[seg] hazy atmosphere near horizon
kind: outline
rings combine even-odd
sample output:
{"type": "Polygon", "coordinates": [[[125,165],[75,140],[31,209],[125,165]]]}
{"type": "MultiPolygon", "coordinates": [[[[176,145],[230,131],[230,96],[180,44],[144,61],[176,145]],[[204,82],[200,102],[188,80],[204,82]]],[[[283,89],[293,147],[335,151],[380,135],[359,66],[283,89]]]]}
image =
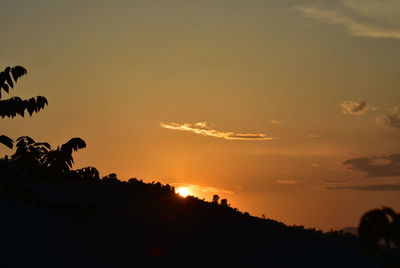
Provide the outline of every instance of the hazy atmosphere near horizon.
{"type": "MultiPolygon", "coordinates": [[[[61,1],[1,1],[0,25],[3,30],[1,56],[3,68],[9,65],[23,65],[28,71],[28,75],[18,82],[18,91],[10,93],[25,98],[38,95],[45,95],[50,105],[30,118],[2,119],[2,131],[12,138],[27,135],[38,141],[47,141],[54,145],[65,143],[68,137],[80,137],[86,141],[88,147],[75,155],[76,167],[95,166],[102,174],[117,173],[120,180],[135,178],[187,187],[189,194],[210,200],[213,194],[226,198],[231,205],[258,217],[262,215],[291,225],[296,224],[325,230],[356,226],[362,214],[372,208],[387,206],[400,210],[400,1],[396,0],[205,0],[61,1]]],[[[3,145],[0,149],[1,155],[13,153],[3,145]]]]}

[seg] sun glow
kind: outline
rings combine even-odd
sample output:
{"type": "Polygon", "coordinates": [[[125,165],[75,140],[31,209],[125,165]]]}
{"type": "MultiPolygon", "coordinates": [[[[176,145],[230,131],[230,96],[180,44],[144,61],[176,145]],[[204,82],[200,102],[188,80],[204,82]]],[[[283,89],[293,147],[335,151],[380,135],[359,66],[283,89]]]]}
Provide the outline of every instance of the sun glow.
{"type": "Polygon", "coordinates": [[[187,187],[179,187],[178,189],[177,187],[176,193],[182,196],[183,197],[187,197],[190,193],[187,187]]]}

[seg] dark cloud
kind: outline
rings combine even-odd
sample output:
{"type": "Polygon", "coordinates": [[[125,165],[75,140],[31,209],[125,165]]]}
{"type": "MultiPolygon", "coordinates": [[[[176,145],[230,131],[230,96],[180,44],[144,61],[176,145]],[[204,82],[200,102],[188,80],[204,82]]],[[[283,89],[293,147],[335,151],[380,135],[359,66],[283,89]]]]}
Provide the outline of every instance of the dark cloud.
{"type": "Polygon", "coordinates": [[[372,185],[360,186],[356,185],[352,186],[333,186],[327,187],[324,189],[331,190],[344,190],[363,191],[400,191],[400,184],[380,184],[378,185],[372,185]]]}
{"type": "Polygon", "coordinates": [[[366,173],[366,178],[383,177],[395,177],[400,176],[400,154],[393,154],[387,156],[377,157],[373,157],[355,158],[347,160],[343,164],[347,166],[352,170],[364,172],[366,173]]]}
{"type": "Polygon", "coordinates": [[[361,115],[365,114],[368,110],[374,110],[375,108],[368,106],[366,101],[354,102],[356,101],[346,101],[342,103],[341,104],[342,111],[344,114],[355,115],[361,115]]]}
{"type": "Polygon", "coordinates": [[[376,122],[379,124],[384,125],[392,127],[399,129],[400,129],[400,114],[392,114],[387,116],[379,117],[376,120],[376,122]]]}

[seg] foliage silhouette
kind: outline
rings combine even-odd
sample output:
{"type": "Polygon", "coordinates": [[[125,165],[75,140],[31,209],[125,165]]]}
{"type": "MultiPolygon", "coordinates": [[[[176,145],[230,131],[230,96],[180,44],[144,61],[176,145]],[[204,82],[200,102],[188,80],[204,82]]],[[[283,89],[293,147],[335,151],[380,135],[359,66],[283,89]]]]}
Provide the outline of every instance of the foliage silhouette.
{"type": "MultiPolygon", "coordinates": [[[[0,72],[0,115],[2,118],[7,117],[13,118],[18,115],[24,117],[26,110],[30,116],[35,112],[37,113],[45,107],[48,103],[47,99],[42,96],[38,96],[30,98],[31,99],[24,100],[19,97],[14,97],[5,100],[1,100],[2,96],[2,89],[8,94],[10,92],[10,88],[14,88],[14,82],[16,83],[21,76],[27,74],[27,70],[21,66],[16,66],[12,67],[6,67],[4,71],[0,72]]],[[[12,149],[13,147],[13,140],[7,136],[1,135],[0,138],[0,143],[12,149]]]]}
{"type": "Polygon", "coordinates": [[[67,142],[59,147],[58,146],[56,150],[52,150],[48,152],[47,157],[45,164],[49,168],[58,172],[66,172],[71,169],[74,162],[72,155],[73,152],[86,147],[86,143],[80,138],[72,138],[67,142]]]}
{"type": "Polygon", "coordinates": [[[78,179],[93,180],[98,180],[100,179],[100,175],[98,170],[94,167],[88,166],[90,167],[85,167],[81,169],[75,170],[75,175],[78,179]]]}
{"type": "Polygon", "coordinates": [[[369,255],[380,254],[384,256],[385,260],[384,267],[400,267],[400,214],[397,213],[392,209],[388,207],[384,207],[381,209],[374,209],[367,212],[361,218],[358,230],[360,245],[362,251],[369,255]],[[381,242],[384,241],[384,244],[381,242]]]}
{"type": "Polygon", "coordinates": [[[18,180],[29,180],[33,181],[46,180],[62,179],[66,177],[78,179],[100,179],[100,175],[96,168],[92,167],[87,167],[76,170],[71,170],[74,162],[72,154],[73,152],[86,147],[86,143],[80,138],[73,138],[55,149],[53,149],[48,142],[37,142],[29,136],[21,136],[16,141],[16,149],[14,154],[10,158],[6,157],[0,160],[0,172],[4,174],[0,179],[5,179],[5,177],[15,177],[20,179],[18,180]]]}

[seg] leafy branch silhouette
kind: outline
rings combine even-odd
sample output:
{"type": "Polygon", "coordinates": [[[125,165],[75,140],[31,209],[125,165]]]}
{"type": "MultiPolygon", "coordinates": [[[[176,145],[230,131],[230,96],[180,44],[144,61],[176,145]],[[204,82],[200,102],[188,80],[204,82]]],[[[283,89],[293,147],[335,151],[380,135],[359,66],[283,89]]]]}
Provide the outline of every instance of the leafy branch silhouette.
{"type": "MultiPolygon", "coordinates": [[[[19,97],[12,97],[8,99],[1,100],[2,96],[2,90],[8,94],[10,93],[10,89],[14,89],[14,83],[16,83],[21,76],[27,74],[27,70],[21,66],[17,66],[11,67],[7,66],[0,74],[0,115],[2,118],[6,117],[13,118],[18,115],[24,117],[26,110],[31,117],[33,113],[36,113],[43,109],[48,103],[47,99],[42,96],[38,96],[23,100],[19,97]]],[[[14,141],[7,136],[1,134],[0,139],[0,143],[12,149],[13,147],[14,141]]]]}
{"type": "MultiPolygon", "coordinates": [[[[85,141],[77,137],[72,139],[53,150],[48,142],[37,142],[28,136],[21,136],[16,141],[16,152],[11,156],[11,160],[18,165],[20,171],[28,176],[34,177],[50,175],[52,176],[65,174],[71,171],[74,161],[72,154],[73,152],[86,147],[85,141]]],[[[1,100],[2,91],[8,94],[20,77],[27,74],[27,70],[21,66],[15,66],[13,67],[6,67],[0,74],[0,115],[3,119],[4,117],[13,118],[18,115],[24,117],[26,112],[31,116],[44,108],[48,103],[47,99],[41,95],[24,100],[19,97],[13,97],[5,100],[1,100]]],[[[95,178],[99,177],[98,171],[92,167],[88,167],[80,170],[74,171],[79,178],[83,176],[95,178]]],[[[6,135],[0,135],[0,143],[12,149],[14,146],[14,141],[6,135]]],[[[9,162],[6,158],[5,163],[9,162]]]]}

